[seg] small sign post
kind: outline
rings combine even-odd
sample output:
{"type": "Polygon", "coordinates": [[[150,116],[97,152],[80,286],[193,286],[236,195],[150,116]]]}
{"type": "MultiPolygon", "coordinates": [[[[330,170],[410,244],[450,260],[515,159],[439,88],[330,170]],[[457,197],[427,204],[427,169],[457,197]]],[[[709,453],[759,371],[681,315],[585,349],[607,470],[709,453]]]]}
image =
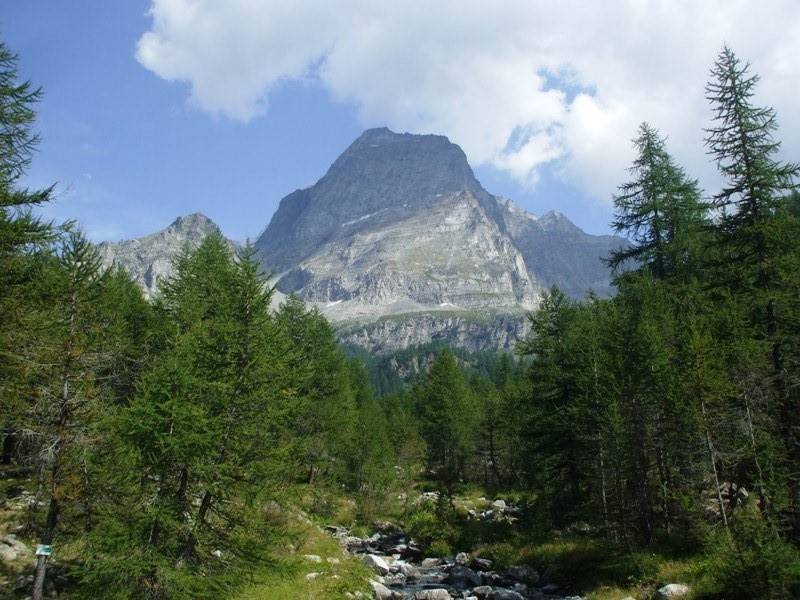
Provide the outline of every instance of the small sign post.
{"type": "Polygon", "coordinates": [[[46,572],[46,564],[49,558],[52,554],[52,546],[49,544],[38,544],[35,553],[37,558],[35,576],[33,586],[33,592],[32,596],[34,600],[41,600],[44,596],[44,587],[46,572]]]}

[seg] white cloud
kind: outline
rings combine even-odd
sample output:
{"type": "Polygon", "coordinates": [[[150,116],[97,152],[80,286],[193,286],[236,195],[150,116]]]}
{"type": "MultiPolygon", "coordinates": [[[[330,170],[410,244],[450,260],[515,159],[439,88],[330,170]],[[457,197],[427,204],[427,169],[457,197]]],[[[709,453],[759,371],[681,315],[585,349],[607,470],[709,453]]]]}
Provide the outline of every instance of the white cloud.
{"type": "Polygon", "coordinates": [[[708,181],[713,175],[702,145],[702,130],[710,115],[703,92],[708,70],[723,42],[727,42],[763,76],[757,101],[777,107],[787,156],[800,154],[800,114],[796,109],[796,83],[800,78],[800,3],[795,0],[608,0],[508,0],[500,4],[474,0],[405,1],[387,0],[295,1],[265,0],[152,0],[152,28],[140,38],[136,57],[147,68],[167,80],[191,83],[191,103],[210,113],[245,122],[266,112],[270,92],[284,80],[311,80],[325,87],[334,99],[354,103],[365,126],[386,125],[400,131],[444,133],[463,147],[473,164],[490,164],[525,182],[533,182],[541,166],[557,160],[563,174],[597,197],[607,200],[631,158],[630,140],[639,122],[647,119],[669,136],[671,150],[695,174],[708,181]]]}

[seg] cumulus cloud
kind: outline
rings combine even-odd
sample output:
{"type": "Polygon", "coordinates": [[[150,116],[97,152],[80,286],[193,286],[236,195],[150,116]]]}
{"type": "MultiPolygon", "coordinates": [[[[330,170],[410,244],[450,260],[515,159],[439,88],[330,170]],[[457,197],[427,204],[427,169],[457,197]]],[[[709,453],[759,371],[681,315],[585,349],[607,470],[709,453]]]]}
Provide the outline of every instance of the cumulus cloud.
{"type": "Polygon", "coordinates": [[[702,180],[713,176],[702,146],[702,130],[710,115],[703,92],[708,70],[724,41],[749,60],[763,78],[758,101],[777,107],[787,155],[800,153],[800,117],[795,109],[796,85],[800,75],[800,4],[795,0],[613,0],[598,2],[591,0],[508,0],[499,4],[476,0],[358,0],[286,2],[279,0],[151,0],[152,27],[139,40],[136,55],[141,64],[166,80],[190,83],[190,102],[208,113],[246,122],[267,112],[270,93],[284,81],[309,81],[324,87],[335,100],[354,104],[364,126],[387,125],[394,130],[445,134],[463,147],[473,164],[489,164],[526,183],[533,183],[543,165],[556,165],[560,173],[596,197],[607,199],[631,158],[630,139],[641,121],[648,120],[669,136],[670,150],[702,180]]]}

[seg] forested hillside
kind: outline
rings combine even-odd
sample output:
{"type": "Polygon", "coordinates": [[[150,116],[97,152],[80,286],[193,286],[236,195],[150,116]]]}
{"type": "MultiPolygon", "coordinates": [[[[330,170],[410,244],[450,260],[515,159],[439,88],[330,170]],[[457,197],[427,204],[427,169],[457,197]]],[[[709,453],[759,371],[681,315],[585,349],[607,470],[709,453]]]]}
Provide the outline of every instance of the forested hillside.
{"type": "Polygon", "coordinates": [[[155,297],[147,300],[128,272],[103,267],[100,254],[73,223],[50,223],[36,209],[51,200],[53,189],[29,190],[21,184],[37,143],[34,108],[41,92],[17,74],[15,55],[0,45],[0,488],[0,597],[139,598],[412,598],[585,598],[666,597],[662,584],[685,583],[684,598],[798,598],[800,589],[800,165],[780,162],[776,114],[753,100],[759,78],[726,46],[714,64],[706,91],[713,116],[705,133],[706,147],[723,180],[722,189],[704,191],[669,152],[664,134],[645,122],[634,141],[637,157],[615,200],[614,230],[632,242],[607,259],[617,273],[615,297],[574,300],[554,287],[530,318],[531,332],[512,353],[475,355],[434,346],[380,358],[341,348],[327,319],[293,295],[272,311],[272,295],[252,246],[237,251],[217,232],[179,255],[155,297]],[[440,586],[413,584],[425,557],[433,559],[440,586]],[[321,531],[324,526],[342,541],[343,550],[321,531]]]}

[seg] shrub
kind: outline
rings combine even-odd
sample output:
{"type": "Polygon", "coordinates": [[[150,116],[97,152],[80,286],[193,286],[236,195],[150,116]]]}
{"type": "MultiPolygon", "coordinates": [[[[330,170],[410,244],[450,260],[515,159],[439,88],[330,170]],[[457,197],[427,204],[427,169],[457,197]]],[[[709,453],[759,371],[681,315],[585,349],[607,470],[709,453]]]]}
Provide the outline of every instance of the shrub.
{"type": "Polygon", "coordinates": [[[744,600],[754,598],[766,598],[780,600],[797,597],[800,592],[800,550],[781,540],[774,530],[758,515],[743,514],[732,523],[729,537],[724,533],[718,533],[711,540],[709,546],[709,573],[722,596],[729,600],[744,600]]]}

